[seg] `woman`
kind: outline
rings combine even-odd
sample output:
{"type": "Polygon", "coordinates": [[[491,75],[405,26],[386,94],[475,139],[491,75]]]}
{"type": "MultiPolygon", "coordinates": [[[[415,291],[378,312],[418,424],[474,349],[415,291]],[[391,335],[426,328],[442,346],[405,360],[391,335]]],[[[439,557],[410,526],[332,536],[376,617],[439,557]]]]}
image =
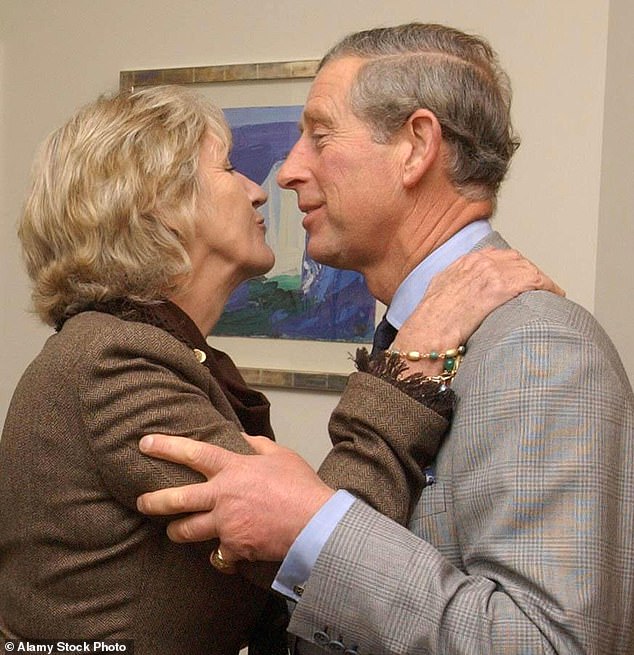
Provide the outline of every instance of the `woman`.
{"type": "MultiPolygon", "coordinates": [[[[264,238],[264,223],[256,208],[266,200],[261,188],[232,169],[229,159],[230,133],[220,110],[180,87],[160,87],[101,99],[81,110],[45,142],[35,168],[33,183],[19,230],[38,315],[57,330],[23,376],[14,395],[0,444],[0,609],[5,637],[40,639],[134,639],[136,653],[233,654],[249,642],[254,653],[283,652],[283,627],[278,632],[279,605],[268,592],[240,576],[224,576],[208,564],[213,543],[184,547],[168,541],[164,522],[137,513],[136,497],[145,491],[198,481],[199,476],[181,467],[142,456],[137,441],[146,433],[165,432],[213,442],[239,452],[249,452],[240,432],[272,436],[266,399],[245,385],[231,360],[205,342],[231,292],[241,281],[270,270],[275,259],[264,238]]],[[[356,408],[349,395],[360,392],[352,386],[340,411],[356,420],[333,422],[333,440],[346,445],[329,455],[323,474],[331,486],[348,487],[395,518],[405,521],[411,494],[422,484],[421,466],[433,456],[451,413],[444,386],[428,381],[412,385],[394,380],[378,383],[395,417],[383,416],[379,424],[356,408]],[[368,453],[368,484],[360,489],[346,477],[345,456],[355,449],[368,453]],[[405,417],[426,436],[410,443],[400,435],[399,421],[405,417]],[[426,404],[415,402],[397,385],[401,384],[426,404]],[[403,500],[395,508],[389,499],[400,494],[403,500]],[[359,426],[358,434],[349,433],[352,422],[359,426]]],[[[449,307],[470,293],[455,283],[444,293],[449,307]]],[[[464,338],[485,315],[460,318],[464,338]]],[[[510,285],[501,298],[487,299],[490,309],[521,290],[510,285]]],[[[457,322],[448,311],[445,325],[434,325],[438,335],[457,322]]]]}

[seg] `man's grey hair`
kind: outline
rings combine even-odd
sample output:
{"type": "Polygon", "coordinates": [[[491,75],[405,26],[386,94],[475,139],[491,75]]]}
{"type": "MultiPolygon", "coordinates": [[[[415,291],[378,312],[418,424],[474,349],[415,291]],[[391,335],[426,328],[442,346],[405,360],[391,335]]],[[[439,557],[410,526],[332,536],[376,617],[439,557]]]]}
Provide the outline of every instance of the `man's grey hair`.
{"type": "Polygon", "coordinates": [[[347,57],[358,57],[369,60],[359,71],[350,91],[351,107],[356,116],[370,125],[376,141],[385,143],[405,124],[409,116],[420,107],[430,110],[439,121],[444,141],[448,146],[447,170],[451,180],[461,194],[473,200],[486,199],[494,200],[519,141],[513,130],[510,117],[511,89],[508,77],[499,65],[496,54],[486,40],[443,25],[411,23],[398,26],[361,31],[347,36],[326,54],[320,64],[320,69],[332,60],[347,57]]]}

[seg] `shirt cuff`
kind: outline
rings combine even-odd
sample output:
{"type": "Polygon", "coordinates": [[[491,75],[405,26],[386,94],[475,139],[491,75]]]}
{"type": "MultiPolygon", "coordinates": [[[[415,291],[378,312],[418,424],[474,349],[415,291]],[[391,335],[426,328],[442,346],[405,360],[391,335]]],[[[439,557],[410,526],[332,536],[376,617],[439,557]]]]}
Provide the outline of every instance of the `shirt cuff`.
{"type": "Polygon", "coordinates": [[[325,503],[297,537],[283,562],[273,583],[272,588],[294,601],[299,601],[303,592],[305,583],[311,573],[317,559],[326,542],[341,519],[356,500],[355,496],[344,490],[339,490],[325,503]]]}

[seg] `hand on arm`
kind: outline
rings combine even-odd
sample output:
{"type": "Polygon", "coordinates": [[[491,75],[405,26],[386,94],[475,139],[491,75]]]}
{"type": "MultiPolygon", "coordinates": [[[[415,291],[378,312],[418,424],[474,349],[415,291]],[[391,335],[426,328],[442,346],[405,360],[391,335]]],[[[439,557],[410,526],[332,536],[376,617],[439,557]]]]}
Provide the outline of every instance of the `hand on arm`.
{"type": "Polygon", "coordinates": [[[141,440],[140,447],[145,454],[183,464],[207,476],[207,482],[145,494],[138,499],[138,509],[146,514],[163,515],[177,514],[185,511],[198,513],[172,522],[168,529],[169,538],[178,542],[200,541],[212,538],[220,538],[224,558],[231,560],[254,560],[277,561],[283,559],[297,536],[318,510],[334,493],[299,455],[262,437],[245,437],[255,454],[251,455],[240,455],[209,444],[203,444],[182,438],[159,435],[148,435],[141,440]]]}
{"type": "MultiPolygon", "coordinates": [[[[229,559],[281,560],[297,536],[316,512],[333,493],[296,454],[273,444],[249,439],[259,456],[240,457],[211,446],[198,445],[167,437],[154,437],[153,442],[143,441],[142,448],[146,454],[185,464],[205,475],[209,481],[186,488],[166,490],[141,497],[138,509],[151,514],[201,513],[174,521],[169,528],[169,536],[176,541],[193,541],[220,537],[223,555],[229,559]]],[[[411,319],[404,324],[394,347],[425,343],[432,347],[452,339],[451,345],[463,344],[491,310],[526,289],[543,288],[562,293],[559,288],[516,252],[509,250],[490,250],[465,256],[433,281],[424,300],[411,319]]],[[[348,407],[343,421],[331,425],[331,435],[338,451],[333,451],[320,470],[330,486],[338,488],[352,488],[346,482],[362,470],[369,471],[370,485],[359,491],[358,486],[352,487],[361,497],[398,520],[405,521],[409,513],[410,501],[393,508],[392,495],[413,499],[412,482],[419,484],[421,472],[419,461],[429,461],[438,447],[444,427],[440,424],[427,448],[419,438],[422,432],[420,412],[412,409],[413,423],[390,437],[401,441],[400,452],[417,455],[403,476],[394,475],[397,467],[377,455],[389,430],[377,428],[376,412],[359,417],[348,407]],[[377,473],[386,480],[384,497],[377,497],[377,473]],[[362,432],[352,434],[358,427],[362,432]],[[426,456],[421,459],[421,448],[426,456]],[[394,482],[400,485],[396,492],[394,482]]],[[[397,419],[390,418],[387,423],[398,424],[403,418],[402,413],[397,419]]],[[[420,368],[419,363],[410,362],[412,374],[420,368]]]]}

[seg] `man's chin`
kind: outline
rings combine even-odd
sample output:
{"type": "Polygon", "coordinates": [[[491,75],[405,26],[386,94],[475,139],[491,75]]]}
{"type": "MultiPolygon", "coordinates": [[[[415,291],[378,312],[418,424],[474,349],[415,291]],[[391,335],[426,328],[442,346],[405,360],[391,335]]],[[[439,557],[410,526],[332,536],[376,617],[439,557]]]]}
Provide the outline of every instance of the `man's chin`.
{"type": "Polygon", "coordinates": [[[330,266],[337,267],[340,256],[340,252],[325,240],[309,232],[307,235],[306,250],[306,254],[317,263],[330,266]]]}
{"type": "Polygon", "coordinates": [[[317,263],[337,268],[342,268],[339,253],[334,253],[327,250],[316,247],[311,247],[310,243],[309,241],[306,251],[310,258],[317,262],[317,263]]]}

